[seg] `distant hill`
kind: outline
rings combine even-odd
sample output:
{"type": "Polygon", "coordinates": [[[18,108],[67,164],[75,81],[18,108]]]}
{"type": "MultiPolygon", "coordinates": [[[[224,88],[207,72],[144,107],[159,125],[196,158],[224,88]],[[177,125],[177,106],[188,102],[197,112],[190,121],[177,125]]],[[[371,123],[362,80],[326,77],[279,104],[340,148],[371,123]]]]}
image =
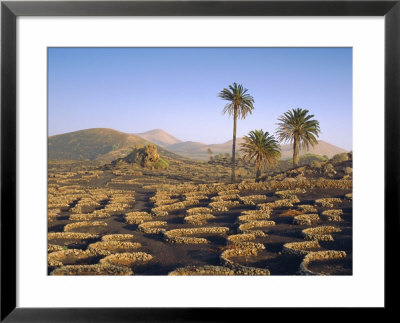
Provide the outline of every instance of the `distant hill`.
{"type": "Polygon", "coordinates": [[[183,156],[187,158],[201,160],[207,160],[209,155],[207,153],[207,145],[204,144],[199,142],[186,141],[186,142],[177,143],[169,146],[165,148],[179,155],[183,156]]]}
{"type": "MultiPolygon", "coordinates": [[[[317,145],[313,147],[310,147],[309,151],[305,150],[300,150],[300,155],[309,154],[307,153],[312,154],[324,156],[325,154],[328,158],[332,158],[335,155],[341,153],[348,152],[348,151],[336,146],[321,140],[319,140],[317,145]]],[[[286,145],[282,145],[281,148],[282,159],[288,159],[293,157],[293,150],[292,145],[288,144],[286,145]]]]}
{"type": "MultiPolygon", "coordinates": [[[[91,160],[110,161],[124,157],[132,151],[136,146],[152,143],[156,144],[161,155],[177,159],[187,158],[207,161],[211,157],[207,149],[211,149],[212,155],[225,154],[231,154],[232,150],[232,140],[226,142],[221,144],[206,144],[198,142],[187,141],[183,142],[162,130],[158,129],[135,135],[120,132],[112,129],[102,128],[93,128],[48,137],[48,147],[49,159],[91,160]]],[[[336,154],[347,151],[324,141],[319,141],[318,145],[308,151],[301,151],[301,155],[307,153],[331,157],[336,154]]],[[[292,145],[281,145],[282,159],[287,159],[292,158],[292,145]]],[[[237,138],[237,153],[240,148],[239,144],[244,140],[241,138],[237,138]]]]}
{"type": "Polygon", "coordinates": [[[49,159],[93,160],[111,160],[129,153],[136,145],[145,144],[145,140],[141,138],[111,129],[103,128],[93,128],[48,137],[48,149],[49,159]]]}
{"type": "MultiPolygon", "coordinates": [[[[211,149],[213,155],[221,154],[232,153],[232,141],[229,141],[223,144],[214,144],[208,145],[196,142],[184,142],[166,147],[169,150],[185,157],[195,159],[204,160],[208,160],[210,156],[207,151],[211,149]]],[[[348,152],[343,149],[328,143],[324,141],[319,141],[318,145],[308,150],[301,150],[300,155],[306,154],[325,155],[329,158],[334,157],[332,156],[339,153],[348,152]]],[[[292,149],[292,145],[282,145],[281,148],[282,159],[287,159],[292,158],[293,151],[292,149]]],[[[239,154],[240,150],[240,143],[243,142],[243,138],[238,138],[236,142],[236,150],[239,154]]]]}
{"type": "MultiPolygon", "coordinates": [[[[94,160],[108,162],[127,156],[134,149],[138,146],[142,146],[150,143],[150,141],[131,134],[120,132],[112,129],[102,128],[92,128],[48,137],[48,158],[58,160],[62,159],[75,160],[94,160]]],[[[176,159],[182,159],[182,157],[159,146],[158,150],[161,155],[176,159]]]]}
{"type": "Polygon", "coordinates": [[[181,143],[182,141],[176,138],[164,131],[160,129],[155,129],[143,133],[139,133],[135,134],[134,135],[154,143],[155,144],[165,148],[171,145],[181,143]]]}
{"type": "MultiPolygon", "coordinates": [[[[308,154],[312,154],[324,156],[325,154],[329,158],[333,157],[335,154],[349,152],[341,148],[321,140],[319,140],[316,146],[312,147],[308,150],[300,150],[300,155],[308,154]]],[[[281,159],[288,159],[293,157],[293,146],[290,144],[280,145],[281,149],[281,159]]],[[[225,150],[228,147],[230,147],[230,154],[232,149],[232,140],[231,140],[221,145],[215,145],[213,146],[220,147],[225,150]]],[[[239,147],[239,143],[243,142],[243,138],[237,138],[237,151],[239,147]]]]}
{"type": "MultiPolygon", "coordinates": [[[[207,150],[211,148],[212,155],[232,153],[232,139],[222,144],[206,144],[199,142],[186,141],[184,142],[176,138],[161,130],[153,130],[146,133],[152,133],[152,140],[147,139],[155,143],[159,142],[163,142],[162,147],[170,151],[187,158],[202,160],[209,160],[210,155],[207,150]],[[174,138],[177,142],[169,145],[164,138],[170,138],[170,137],[174,138]]],[[[346,152],[348,151],[321,140],[315,147],[311,147],[308,151],[304,150],[300,151],[300,155],[309,153],[323,156],[324,154],[329,158],[336,154],[346,152]]],[[[292,145],[288,144],[281,146],[282,159],[287,159],[292,158],[292,145]]],[[[237,153],[240,149],[240,144],[244,140],[241,138],[237,138],[237,153]]]]}

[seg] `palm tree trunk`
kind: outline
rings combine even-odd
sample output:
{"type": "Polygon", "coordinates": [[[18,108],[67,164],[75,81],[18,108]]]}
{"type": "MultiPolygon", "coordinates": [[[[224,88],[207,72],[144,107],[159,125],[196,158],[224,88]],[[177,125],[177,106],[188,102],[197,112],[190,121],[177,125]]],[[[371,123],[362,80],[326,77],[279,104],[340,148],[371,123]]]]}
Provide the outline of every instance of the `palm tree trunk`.
{"type": "Polygon", "coordinates": [[[235,157],[236,143],[236,139],[237,121],[237,109],[235,106],[234,111],[234,119],[233,136],[232,155],[232,169],[231,182],[234,183],[235,181],[235,157]]]}
{"type": "Polygon", "coordinates": [[[299,152],[298,149],[299,151],[298,143],[298,139],[295,135],[293,147],[293,165],[294,167],[298,166],[299,160],[299,155],[298,157],[299,152]]]}
{"type": "Polygon", "coordinates": [[[259,182],[259,179],[261,175],[261,168],[258,164],[256,167],[256,182],[259,182]]]}

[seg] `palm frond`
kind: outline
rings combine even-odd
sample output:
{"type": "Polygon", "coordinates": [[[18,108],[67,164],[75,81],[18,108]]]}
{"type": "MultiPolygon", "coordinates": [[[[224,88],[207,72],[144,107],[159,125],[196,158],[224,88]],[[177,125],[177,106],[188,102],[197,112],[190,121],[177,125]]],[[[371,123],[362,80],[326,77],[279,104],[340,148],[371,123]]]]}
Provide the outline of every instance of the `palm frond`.
{"type": "Polygon", "coordinates": [[[226,114],[234,116],[236,114],[237,118],[243,119],[249,114],[251,114],[254,109],[254,99],[251,95],[247,93],[248,89],[244,88],[241,84],[234,83],[227,88],[225,88],[217,95],[222,99],[230,102],[226,104],[223,110],[223,114],[226,114]]]}
{"type": "Polygon", "coordinates": [[[240,144],[243,154],[244,160],[254,160],[259,167],[264,167],[275,164],[279,159],[281,155],[279,145],[275,138],[267,132],[265,132],[261,129],[262,130],[256,130],[250,131],[248,135],[243,138],[244,142],[240,144]]]}
{"type": "Polygon", "coordinates": [[[299,145],[303,148],[307,148],[308,149],[310,145],[313,146],[318,143],[317,138],[320,132],[319,122],[316,120],[310,120],[315,116],[307,113],[310,112],[306,109],[297,108],[288,111],[278,118],[278,128],[276,132],[279,141],[287,143],[293,143],[296,137],[299,141],[299,145]]]}

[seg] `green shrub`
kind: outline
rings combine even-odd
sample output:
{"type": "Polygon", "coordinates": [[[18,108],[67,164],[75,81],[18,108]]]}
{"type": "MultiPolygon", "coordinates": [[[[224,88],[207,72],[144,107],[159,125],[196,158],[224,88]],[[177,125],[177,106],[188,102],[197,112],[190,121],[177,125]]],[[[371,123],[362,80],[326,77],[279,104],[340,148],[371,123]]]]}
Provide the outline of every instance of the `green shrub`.
{"type": "Polygon", "coordinates": [[[169,164],[163,159],[161,158],[160,157],[156,163],[155,161],[154,168],[159,169],[165,169],[169,167],[169,164]]]}
{"type": "Polygon", "coordinates": [[[305,160],[306,161],[310,161],[310,162],[314,160],[323,161],[327,160],[328,158],[325,156],[320,155],[316,154],[308,153],[301,156],[300,157],[300,158],[305,160]]]}
{"type": "Polygon", "coordinates": [[[320,169],[322,166],[320,162],[316,160],[312,161],[310,165],[311,165],[311,168],[316,169],[320,169]]]}
{"type": "MultiPolygon", "coordinates": [[[[326,156],[322,156],[317,154],[307,153],[308,154],[301,155],[299,158],[299,165],[309,165],[314,161],[323,162],[327,160],[328,159],[324,157],[326,156]]],[[[291,158],[287,160],[291,166],[292,162],[293,164],[293,159],[291,158]]]]}
{"type": "Polygon", "coordinates": [[[340,153],[342,154],[337,154],[332,157],[332,161],[334,164],[342,162],[349,160],[349,157],[347,153],[340,153]]]}

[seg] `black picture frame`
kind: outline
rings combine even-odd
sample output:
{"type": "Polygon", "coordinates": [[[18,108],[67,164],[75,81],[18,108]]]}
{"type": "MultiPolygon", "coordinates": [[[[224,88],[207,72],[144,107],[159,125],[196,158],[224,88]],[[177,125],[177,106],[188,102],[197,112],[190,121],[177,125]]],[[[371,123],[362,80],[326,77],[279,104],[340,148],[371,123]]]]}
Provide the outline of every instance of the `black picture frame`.
{"type": "Polygon", "coordinates": [[[259,315],[264,315],[263,309],[225,308],[46,308],[16,308],[17,291],[16,286],[16,191],[17,187],[16,178],[16,112],[16,19],[20,16],[384,16],[385,22],[385,186],[385,311],[394,308],[396,304],[395,297],[391,292],[398,284],[398,274],[393,263],[398,253],[392,243],[399,232],[399,208],[400,204],[399,183],[400,148],[399,144],[400,104],[400,0],[360,1],[334,1],[330,0],[298,1],[259,0],[261,1],[64,1],[1,1],[1,8],[1,296],[1,322],[148,322],[235,321],[245,312],[255,319],[259,315]]]}

